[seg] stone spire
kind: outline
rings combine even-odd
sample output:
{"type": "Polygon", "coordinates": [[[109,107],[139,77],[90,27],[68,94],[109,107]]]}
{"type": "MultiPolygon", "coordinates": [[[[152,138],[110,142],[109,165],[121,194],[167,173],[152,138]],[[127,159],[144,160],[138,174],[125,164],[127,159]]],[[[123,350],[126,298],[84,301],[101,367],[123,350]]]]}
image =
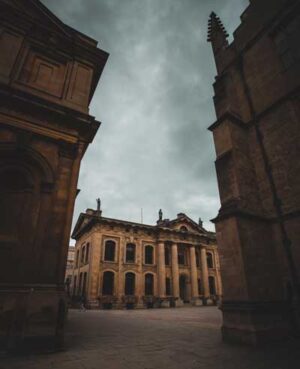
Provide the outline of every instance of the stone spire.
{"type": "Polygon", "coordinates": [[[212,12],[209,19],[208,24],[208,32],[207,41],[212,43],[213,50],[215,55],[220,49],[222,49],[228,45],[228,41],[227,40],[228,34],[225,29],[219,17],[213,12],[212,12]]]}

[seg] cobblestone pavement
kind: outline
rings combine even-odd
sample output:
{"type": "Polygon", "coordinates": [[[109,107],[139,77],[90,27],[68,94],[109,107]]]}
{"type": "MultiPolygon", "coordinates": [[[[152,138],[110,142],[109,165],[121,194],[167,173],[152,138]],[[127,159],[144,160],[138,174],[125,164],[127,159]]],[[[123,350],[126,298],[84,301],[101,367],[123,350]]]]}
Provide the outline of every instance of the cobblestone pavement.
{"type": "Polygon", "coordinates": [[[57,353],[13,358],[5,358],[0,361],[0,369],[130,369],[192,369],[196,368],[215,369],[295,369],[300,367],[299,341],[266,349],[258,349],[222,343],[220,335],[221,315],[218,309],[214,307],[186,307],[175,309],[171,309],[91,311],[82,312],[73,310],[69,312],[66,337],[67,347],[66,351],[57,353]]]}

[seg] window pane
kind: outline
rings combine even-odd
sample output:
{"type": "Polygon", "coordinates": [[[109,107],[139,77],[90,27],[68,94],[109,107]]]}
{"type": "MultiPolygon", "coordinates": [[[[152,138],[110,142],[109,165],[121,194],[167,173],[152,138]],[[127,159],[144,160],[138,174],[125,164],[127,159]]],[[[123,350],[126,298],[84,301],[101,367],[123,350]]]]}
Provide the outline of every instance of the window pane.
{"type": "Polygon", "coordinates": [[[135,262],[135,246],[136,248],[135,244],[127,244],[126,249],[126,262],[135,262]]]}
{"type": "Polygon", "coordinates": [[[213,268],[213,258],[211,253],[207,253],[207,264],[208,268],[213,268]]]}
{"type": "Polygon", "coordinates": [[[106,241],[105,246],[105,261],[114,261],[115,259],[115,242],[113,241],[106,241]]]}
{"type": "Polygon", "coordinates": [[[153,247],[151,246],[146,246],[145,249],[145,264],[153,264],[153,247]]]}

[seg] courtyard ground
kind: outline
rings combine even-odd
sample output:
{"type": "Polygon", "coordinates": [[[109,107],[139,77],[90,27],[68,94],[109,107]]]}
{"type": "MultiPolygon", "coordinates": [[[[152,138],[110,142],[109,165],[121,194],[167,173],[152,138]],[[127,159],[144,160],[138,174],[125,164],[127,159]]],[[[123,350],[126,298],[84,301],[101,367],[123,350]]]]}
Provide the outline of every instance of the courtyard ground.
{"type": "Polygon", "coordinates": [[[221,314],[216,307],[185,307],[176,309],[122,310],[81,311],[71,310],[68,318],[66,338],[66,350],[55,354],[34,355],[23,357],[12,357],[0,359],[0,369],[136,369],[203,369],[295,369],[300,367],[300,343],[295,341],[284,345],[266,349],[258,349],[222,343],[220,334],[221,314]]]}

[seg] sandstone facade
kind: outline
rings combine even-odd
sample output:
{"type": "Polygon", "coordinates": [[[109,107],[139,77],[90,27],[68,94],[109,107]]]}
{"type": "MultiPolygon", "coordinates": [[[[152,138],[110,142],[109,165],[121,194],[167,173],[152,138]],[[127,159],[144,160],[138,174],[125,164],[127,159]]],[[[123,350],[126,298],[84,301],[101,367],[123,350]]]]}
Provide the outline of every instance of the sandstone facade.
{"type": "Polygon", "coordinates": [[[179,306],[189,302],[197,305],[217,302],[222,293],[217,246],[214,233],[206,231],[201,224],[196,223],[184,214],[178,214],[177,220],[160,219],[154,226],[103,217],[100,211],[88,210],[80,215],[72,235],[76,239],[75,254],[75,262],[71,289],[73,296],[84,296],[88,305],[93,308],[134,308],[179,306]]]}

